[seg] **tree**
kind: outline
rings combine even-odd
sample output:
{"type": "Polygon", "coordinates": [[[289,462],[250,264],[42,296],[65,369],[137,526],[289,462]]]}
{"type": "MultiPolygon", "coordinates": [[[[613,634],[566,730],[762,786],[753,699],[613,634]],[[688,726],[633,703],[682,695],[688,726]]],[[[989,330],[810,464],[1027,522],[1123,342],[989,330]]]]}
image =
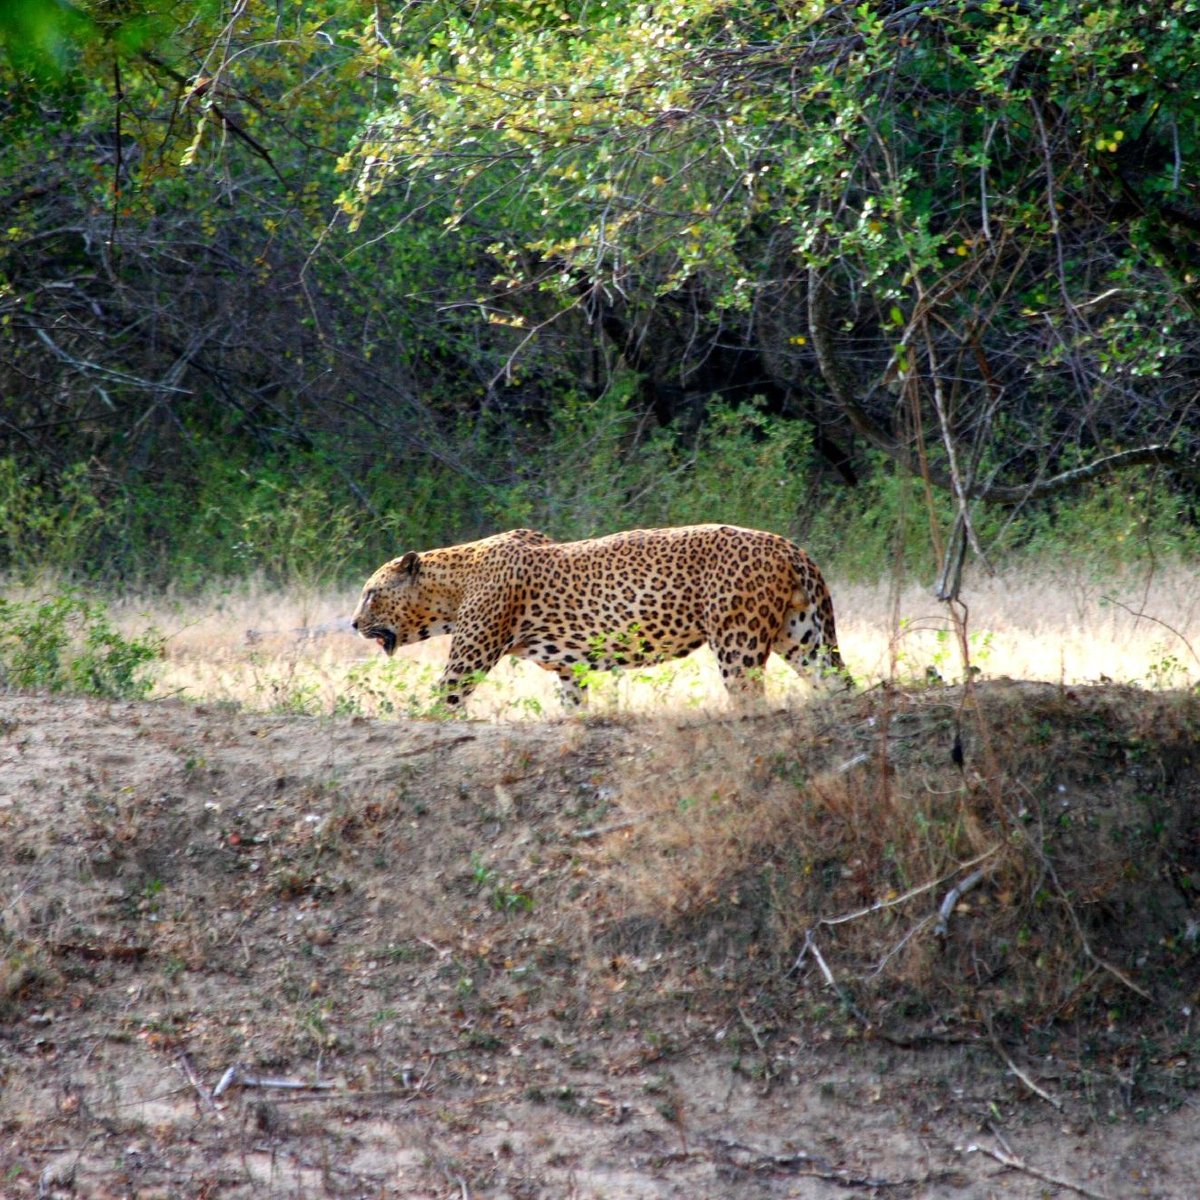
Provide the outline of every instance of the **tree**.
{"type": "Polygon", "coordinates": [[[488,227],[497,267],[491,290],[476,300],[520,326],[537,294],[554,293],[562,311],[586,315],[648,381],[647,397],[669,419],[712,392],[764,394],[778,409],[807,417],[848,477],[845,446],[859,438],[954,492],[965,536],[976,499],[1015,504],[1123,465],[1154,463],[1190,477],[1200,437],[1200,197],[1195,186],[1200,119],[1200,64],[1195,1],[1019,4],[976,0],[778,6],[751,2],[565,4],[528,0],[464,10],[441,2],[410,7],[366,38],[393,91],[364,124],[345,165],[356,173],[342,203],[356,219],[399,179],[440,192],[451,232],[488,227]]]}
{"type": "Polygon", "coordinates": [[[31,0],[1,11],[0,58],[0,458],[18,458],[31,486],[54,487],[74,463],[88,462],[97,486],[110,495],[148,488],[165,510],[164,489],[198,490],[204,469],[308,454],[321,439],[337,438],[342,455],[325,458],[354,491],[356,459],[378,458],[380,445],[446,459],[437,410],[443,396],[459,396],[464,379],[488,374],[473,361],[475,329],[431,314],[421,291],[435,276],[463,283],[463,256],[429,251],[441,231],[430,227],[359,250],[330,226],[338,156],[373,85],[361,58],[358,30],[374,9],[352,0],[250,5],[213,1],[181,7],[150,0],[121,5],[31,0]]]}

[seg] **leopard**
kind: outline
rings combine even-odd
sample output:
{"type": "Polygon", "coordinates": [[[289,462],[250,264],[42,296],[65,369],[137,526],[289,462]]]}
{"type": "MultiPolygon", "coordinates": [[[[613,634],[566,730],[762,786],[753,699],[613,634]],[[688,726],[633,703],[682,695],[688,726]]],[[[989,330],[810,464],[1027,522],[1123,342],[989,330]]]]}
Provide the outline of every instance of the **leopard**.
{"type": "Polygon", "coordinates": [[[735,704],[744,705],[763,696],[763,669],[772,650],[801,675],[822,686],[839,677],[849,680],[838,646],[831,595],[817,564],[794,541],[770,532],[722,523],[632,530],[584,540],[560,542],[537,530],[515,529],[458,545],[401,554],[382,565],[366,582],[351,620],[352,630],[377,643],[390,658],[398,647],[442,634],[452,635],[449,658],[434,691],[447,706],[458,707],[504,655],[528,660],[557,676],[561,695],[568,708],[584,703],[590,673],[682,658],[707,643],[715,653],[725,688],[735,704]]]}

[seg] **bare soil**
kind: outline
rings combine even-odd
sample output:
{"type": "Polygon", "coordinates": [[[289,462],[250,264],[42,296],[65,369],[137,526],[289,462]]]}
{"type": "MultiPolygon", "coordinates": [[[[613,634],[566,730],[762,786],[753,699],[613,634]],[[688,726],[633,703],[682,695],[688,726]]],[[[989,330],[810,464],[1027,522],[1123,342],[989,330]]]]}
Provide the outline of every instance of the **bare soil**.
{"type": "MultiPolygon", "coordinates": [[[[790,713],[741,722],[664,717],[510,724],[257,716],[215,705],[0,696],[0,1194],[6,1197],[481,1197],[722,1198],[1143,1196],[1179,1200],[1200,1196],[1200,1121],[1193,1005],[1200,1000],[1195,820],[1169,826],[1164,864],[1139,894],[1155,897],[1144,921],[1131,918],[1119,869],[1102,897],[1070,884],[1095,932],[1109,918],[1125,930],[1080,969],[1079,989],[1053,1010],[997,1006],[998,968],[912,1005],[913,981],[851,994],[847,961],[773,943],[744,894],[679,917],[637,903],[623,864],[637,855],[642,792],[655,794],[665,745],[676,781],[713,746],[750,764],[783,746],[845,779],[878,732],[879,694],[836,702],[821,720],[790,713]]],[[[1091,772],[1046,777],[1046,804],[1119,806],[1151,792],[1168,805],[1197,807],[1196,769],[1173,726],[1171,754],[1131,753],[1131,734],[1091,772]]],[[[920,696],[905,703],[937,736],[938,773],[914,752],[889,757],[890,787],[929,791],[970,775],[981,749],[969,738],[964,769],[920,696]]],[[[986,913],[1015,903],[988,880],[950,907],[953,936],[978,916],[970,954],[986,958],[986,913]]],[[[979,695],[1001,728],[1028,698],[1000,685],[979,695]]],[[[944,882],[915,901],[932,916],[951,885],[944,882]]],[[[1117,710],[1141,694],[1126,689],[1093,702],[1117,710]]]]}

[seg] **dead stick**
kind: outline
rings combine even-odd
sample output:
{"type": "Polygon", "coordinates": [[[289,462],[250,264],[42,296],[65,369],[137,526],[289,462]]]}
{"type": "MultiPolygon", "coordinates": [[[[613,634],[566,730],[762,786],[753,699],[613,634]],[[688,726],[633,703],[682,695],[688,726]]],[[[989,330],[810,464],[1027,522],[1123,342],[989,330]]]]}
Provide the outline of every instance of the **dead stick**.
{"type": "Polygon", "coordinates": [[[1004,1049],[998,1038],[992,1033],[990,1037],[991,1043],[995,1051],[1003,1060],[1014,1075],[1032,1092],[1058,1110],[1062,1109],[1062,1102],[1037,1085],[1013,1060],[1004,1049]]]}
{"type": "Polygon", "coordinates": [[[871,1024],[870,1020],[857,1005],[848,992],[839,985],[820,950],[813,935],[813,929],[808,929],[805,935],[805,943],[791,969],[793,972],[798,970],[806,954],[810,953],[817,964],[826,982],[836,993],[848,1012],[852,1013],[865,1027],[869,1028],[871,1024]]]}
{"type": "Polygon", "coordinates": [[[434,751],[446,749],[453,746],[477,740],[475,735],[462,735],[443,742],[432,742],[409,750],[389,753],[388,757],[392,759],[412,757],[434,751]]]}
{"type": "Polygon", "coordinates": [[[743,1007],[740,1003],[737,1008],[738,1015],[750,1033],[758,1050],[765,1056],[768,1052],[759,1032],[750,1020],[745,1012],[743,1007]]]}
{"type": "Polygon", "coordinates": [[[309,1082],[285,1078],[258,1076],[246,1073],[240,1064],[234,1063],[223,1075],[211,1093],[214,1100],[235,1084],[245,1087],[253,1087],[294,1091],[331,1090],[336,1086],[330,1081],[315,1081],[309,1082]]]}
{"type": "Polygon", "coordinates": [[[827,984],[838,991],[837,982],[815,942],[811,928],[805,935],[805,942],[792,968],[793,972],[799,968],[806,955],[811,953],[823,975],[827,984]]]}
{"type": "Polygon", "coordinates": [[[987,873],[987,867],[980,867],[969,875],[947,893],[940,906],[938,920],[934,931],[936,936],[945,937],[948,932],[948,923],[955,907],[962,896],[980,883],[987,873]]]}
{"type": "Polygon", "coordinates": [[[256,1087],[260,1088],[298,1091],[317,1090],[331,1090],[335,1086],[333,1082],[320,1080],[309,1082],[287,1078],[252,1076],[239,1074],[237,1081],[242,1087],[256,1087]]]}
{"type": "Polygon", "coordinates": [[[212,1096],[214,1100],[223,1094],[237,1079],[238,1065],[233,1063],[224,1073],[213,1089],[212,1096]]]}
{"type": "Polygon", "coordinates": [[[224,1122],[224,1115],[214,1102],[212,1097],[203,1088],[186,1054],[181,1050],[176,1057],[177,1063],[199,1098],[201,1105],[220,1121],[224,1122]]]}
{"type": "Polygon", "coordinates": [[[636,826],[642,822],[643,818],[631,818],[574,832],[569,835],[572,840],[581,840],[595,838],[636,826]]]}
{"type": "Polygon", "coordinates": [[[990,857],[999,850],[1000,846],[993,846],[973,859],[957,865],[951,873],[912,888],[901,895],[880,901],[861,909],[830,918],[821,918],[818,923],[825,926],[832,926],[859,919],[877,912],[897,906],[938,886],[957,872],[976,865],[990,857]]]}
{"type": "Polygon", "coordinates": [[[966,1147],[967,1153],[981,1152],[1008,1168],[1020,1171],[1051,1185],[1069,1190],[1094,1200],[1112,1200],[1107,1194],[1093,1191],[1081,1185],[1033,1167],[1014,1155],[986,1146],[972,1144],[966,1147]]]}

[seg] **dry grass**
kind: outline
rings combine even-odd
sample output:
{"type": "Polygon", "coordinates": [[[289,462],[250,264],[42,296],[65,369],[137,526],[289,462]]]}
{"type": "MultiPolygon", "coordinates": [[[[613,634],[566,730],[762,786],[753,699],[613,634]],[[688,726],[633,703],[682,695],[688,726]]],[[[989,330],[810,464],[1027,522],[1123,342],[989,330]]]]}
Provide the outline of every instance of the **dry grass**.
{"type": "Polygon", "coordinates": [[[1191,753],[1198,718],[1193,694],[1150,694],[1117,687],[1067,688],[1044,684],[1000,683],[961,688],[877,691],[797,713],[738,721],[707,721],[662,734],[624,780],[617,801],[629,819],[598,852],[618,895],[614,910],[665,923],[687,939],[698,931],[731,962],[763,957],[785,970],[790,962],[818,984],[836,982],[843,1003],[887,1024],[934,1003],[942,1013],[969,1020],[1022,1014],[1022,1019],[1055,1020],[1085,1004],[1129,1005],[1151,997],[1140,976],[1165,998],[1196,969],[1186,901],[1194,856],[1195,824],[1187,798],[1195,787],[1191,753]],[[961,767],[950,754],[957,735],[966,746],[961,767]]]}
{"type": "MultiPolygon", "coordinates": [[[[1074,684],[1110,680],[1157,688],[1178,688],[1200,680],[1200,594],[1194,571],[1177,566],[1152,572],[1103,575],[1080,568],[1045,574],[1012,571],[971,581],[963,593],[968,607],[967,639],[971,661],[986,677],[1004,677],[1074,684]]],[[[962,664],[945,610],[926,593],[910,587],[893,602],[885,586],[873,589],[850,587],[837,590],[840,635],[855,670],[868,680],[887,678],[893,652],[900,678],[920,678],[931,665],[949,680],[961,678],[962,664]]]]}
{"type": "MultiPolygon", "coordinates": [[[[602,851],[618,882],[622,908],[678,924],[737,922],[739,912],[747,918],[754,953],[785,955],[804,943],[806,936],[841,913],[890,904],[931,882],[954,877],[964,864],[1000,849],[990,795],[951,768],[946,734],[955,706],[933,693],[878,696],[879,704],[904,710],[887,718],[873,699],[838,699],[816,712],[744,721],[705,721],[660,738],[622,788],[618,803],[633,819],[602,851]],[[898,779],[897,764],[915,741],[930,753],[918,787],[910,784],[911,761],[898,779]]],[[[880,942],[880,921],[862,922],[834,933],[836,920],[823,932],[826,943],[840,937],[843,955],[869,960],[880,942]]],[[[882,923],[885,932],[903,912],[897,911],[882,923]]],[[[937,904],[926,894],[924,911],[937,904]]]]}
{"type": "MultiPolygon", "coordinates": [[[[340,592],[285,595],[249,585],[239,590],[188,601],[127,599],[121,606],[118,622],[132,633],[152,624],[166,635],[166,655],[154,693],[235,703],[254,710],[379,715],[428,711],[432,685],[447,654],[447,638],[401,649],[389,663],[374,646],[349,632],[347,620],[355,595],[340,592]]],[[[1080,571],[1038,576],[1028,573],[975,580],[968,590],[967,646],[972,665],[988,678],[1013,677],[1071,684],[1108,679],[1156,688],[1178,688],[1200,681],[1200,594],[1193,573],[1177,567],[1155,573],[1102,578],[1080,571]]],[[[893,596],[885,586],[834,585],[842,650],[852,672],[861,683],[923,680],[931,667],[948,682],[962,677],[964,664],[945,608],[916,586],[893,596]]],[[[592,689],[596,708],[721,710],[726,703],[713,658],[705,649],[684,662],[600,682],[592,689]]],[[[470,715],[486,719],[535,719],[561,712],[554,678],[531,665],[504,661],[470,701],[470,715]]],[[[777,703],[805,696],[808,688],[783,663],[773,659],[767,674],[768,696],[777,703]]]]}
{"type": "MultiPolygon", "coordinates": [[[[1146,843],[1136,804],[1115,822],[1124,843],[1062,859],[1056,795],[1072,796],[1071,762],[1095,759],[1088,738],[1099,737],[1105,772],[1112,770],[1108,708],[1094,720],[1063,698],[1073,686],[1105,680],[1176,693],[1200,680],[1200,597],[1189,572],[1101,579],[1081,573],[979,580],[968,593],[967,648],[982,678],[1040,680],[1055,687],[1013,686],[1011,701],[991,702],[984,718],[956,690],[925,687],[930,667],[948,684],[964,677],[964,666],[947,611],[920,590],[835,586],[843,653],[860,684],[890,680],[901,688],[806,706],[807,686],[776,660],[768,670],[768,695],[773,701],[800,699],[789,716],[723,720],[725,699],[711,655],[703,651],[684,663],[597,682],[593,704],[601,710],[656,711],[651,746],[619,790],[622,828],[598,847],[599,861],[616,867],[615,910],[656,922],[702,924],[744,953],[785,956],[813,936],[865,1004],[881,983],[912,996],[944,994],[959,984],[977,1000],[993,976],[1006,982],[988,1002],[993,1011],[1048,1013],[1103,988],[1131,994],[1082,930],[1093,915],[1122,904],[1139,868],[1128,847],[1146,843]],[[986,884],[954,906],[953,954],[934,933],[938,902],[979,856],[988,856],[986,884]],[[965,771],[951,761],[950,746],[960,729],[968,747],[965,771]],[[1037,721],[1057,732],[1043,743],[1037,721]],[[867,908],[867,919],[834,920],[867,908]],[[846,753],[846,723],[858,754],[846,753]]],[[[353,595],[282,596],[251,588],[211,601],[127,608],[120,618],[138,629],[150,620],[169,635],[157,691],[281,712],[424,715],[432,711],[432,688],[446,653],[446,638],[403,649],[390,661],[345,626],[353,595]]],[[[528,664],[504,662],[474,694],[468,716],[507,722],[560,713],[554,678],[528,664]]],[[[1136,753],[1136,736],[1125,729],[1116,738],[1118,767],[1136,753]]],[[[1146,691],[1136,708],[1167,714],[1158,700],[1146,691]]]]}

